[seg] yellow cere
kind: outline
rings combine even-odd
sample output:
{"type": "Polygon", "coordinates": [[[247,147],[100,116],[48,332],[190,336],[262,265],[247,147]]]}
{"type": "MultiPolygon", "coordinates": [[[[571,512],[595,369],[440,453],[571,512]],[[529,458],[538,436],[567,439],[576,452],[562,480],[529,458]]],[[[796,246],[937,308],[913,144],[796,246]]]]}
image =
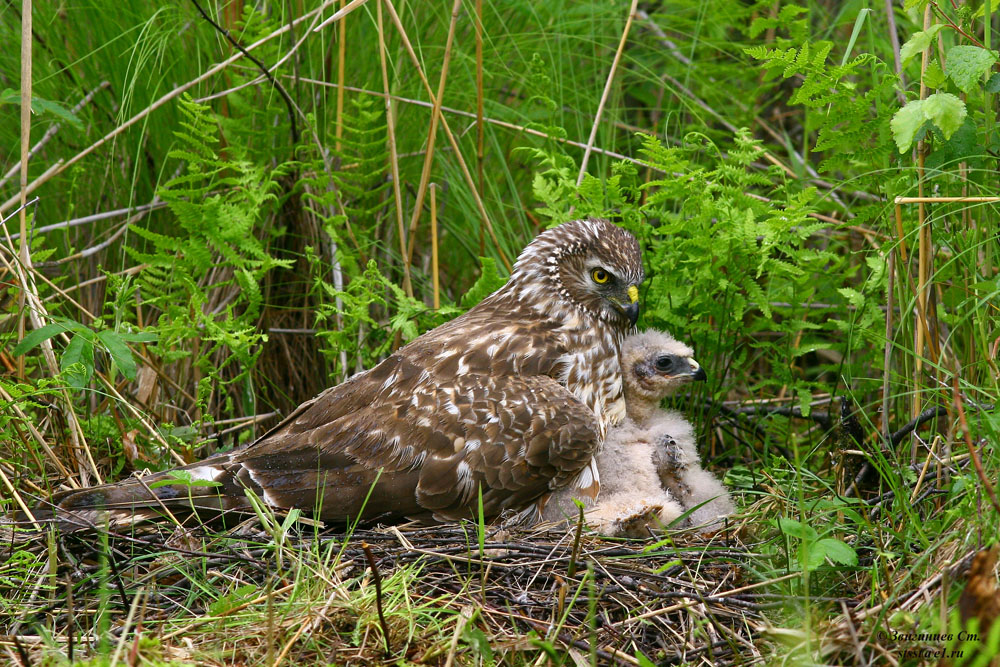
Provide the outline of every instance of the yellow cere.
{"type": "Polygon", "coordinates": [[[639,297],[638,294],[638,288],[634,285],[630,285],[627,290],[628,296],[631,303],[637,302],[639,297]]]}

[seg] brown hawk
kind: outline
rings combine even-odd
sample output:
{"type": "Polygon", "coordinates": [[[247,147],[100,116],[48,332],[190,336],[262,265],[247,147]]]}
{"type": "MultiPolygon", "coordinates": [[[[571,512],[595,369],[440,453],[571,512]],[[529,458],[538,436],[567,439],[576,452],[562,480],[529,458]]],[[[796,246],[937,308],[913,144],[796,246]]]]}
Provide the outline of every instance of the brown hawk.
{"type": "Polygon", "coordinates": [[[278,425],[245,448],[170,471],[63,494],[53,499],[55,517],[66,527],[104,522],[104,509],[113,523],[162,514],[193,512],[204,515],[251,509],[248,490],[275,509],[298,508],[328,521],[411,518],[445,520],[476,516],[480,490],[485,518],[525,507],[583,475],[610,427],[626,417],[619,354],[623,335],[635,324],[638,314],[638,284],[644,279],[639,246],[633,235],[606,221],[593,219],[568,222],[539,234],[518,257],[508,282],[468,312],[418,337],[372,368],[302,404],[278,425]]]}

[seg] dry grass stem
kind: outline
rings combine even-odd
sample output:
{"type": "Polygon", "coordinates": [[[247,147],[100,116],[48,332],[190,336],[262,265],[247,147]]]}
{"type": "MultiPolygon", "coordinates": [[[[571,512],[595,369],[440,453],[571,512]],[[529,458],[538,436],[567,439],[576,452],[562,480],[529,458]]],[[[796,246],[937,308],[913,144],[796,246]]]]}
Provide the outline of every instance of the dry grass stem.
{"type": "Polygon", "coordinates": [[[382,4],[376,1],[376,9],[380,62],[385,100],[385,104],[390,171],[392,183],[394,207],[403,273],[403,288],[408,297],[413,297],[413,292],[410,274],[410,262],[407,248],[402,209],[403,204],[401,190],[398,159],[395,135],[395,124],[394,111],[391,97],[388,71],[387,66],[387,52],[382,15],[382,4]]]}
{"type": "MultiPolygon", "coordinates": [[[[458,143],[445,117],[440,116],[441,123],[477,207],[493,243],[502,262],[508,271],[512,270],[512,264],[505,254],[490,220],[484,204],[459,147],[458,143]]],[[[421,80],[423,86],[430,99],[432,104],[437,104],[435,96],[406,32],[391,0],[385,0],[386,7],[394,24],[403,40],[403,44],[421,80]]]]}
{"type": "Polygon", "coordinates": [[[615,76],[636,12],[638,0],[632,0],[630,5],[622,35],[613,59],[595,115],[594,120],[581,163],[577,179],[578,186],[582,183],[601,120],[606,103],[610,93],[615,76]]]}
{"type": "Polygon", "coordinates": [[[462,0],[454,0],[451,15],[442,62],[437,93],[431,114],[430,124],[426,141],[426,151],[409,226],[409,240],[406,256],[407,263],[411,262],[415,245],[417,225],[422,212],[425,197],[430,180],[436,142],[436,136],[441,115],[441,105],[445,91],[454,40],[455,32],[461,7],[462,0]]]}

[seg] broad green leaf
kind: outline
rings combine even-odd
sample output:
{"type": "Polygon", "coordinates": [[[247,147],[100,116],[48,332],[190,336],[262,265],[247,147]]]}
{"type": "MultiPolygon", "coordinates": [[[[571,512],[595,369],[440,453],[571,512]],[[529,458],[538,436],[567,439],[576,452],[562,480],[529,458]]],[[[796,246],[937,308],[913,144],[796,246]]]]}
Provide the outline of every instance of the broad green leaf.
{"type": "Polygon", "coordinates": [[[945,27],[944,23],[931,26],[928,30],[914,33],[900,49],[900,55],[901,63],[905,65],[911,58],[928,48],[931,44],[933,39],[941,29],[945,27]]]}
{"type": "Polygon", "coordinates": [[[63,121],[67,122],[80,130],[84,125],[71,111],[58,102],[43,99],[36,97],[32,97],[32,110],[36,113],[48,113],[63,121]]]}
{"type": "Polygon", "coordinates": [[[131,351],[119,335],[110,329],[98,332],[97,336],[108,352],[115,364],[126,378],[130,380],[134,380],[136,376],[136,365],[132,355],[131,351]]]}
{"type": "Polygon", "coordinates": [[[462,637],[465,642],[471,648],[474,655],[481,656],[484,667],[491,667],[495,664],[491,645],[489,639],[484,632],[477,627],[474,623],[467,623],[464,627],[462,633],[462,637]]]}
{"type": "MultiPolygon", "coordinates": [[[[60,103],[36,97],[32,97],[32,111],[37,114],[47,113],[51,114],[61,120],[68,122],[78,129],[83,127],[82,122],[69,110],[60,103]]],[[[15,104],[20,105],[20,96],[19,92],[9,88],[0,91],[0,104],[15,104]]]]}
{"type": "Polygon", "coordinates": [[[60,322],[54,322],[27,333],[21,341],[15,348],[13,352],[14,356],[20,356],[45,341],[63,332],[70,330],[66,323],[60,322]]]}
{"type": "Polygon", "coordinates": [[[833,561],[845,565],[856,566],[858,562],[857,554],[853,548],[841,540],[832,538],[825,538],[816,542],[812,547],[822,553],[833,561]]]}
{"type": "Polygon", "coordinates": [[[958,45],[948,50],[946,58],[947,66],[947,74],[961,91],[968,92],[982,83],[983,77],[990,69],[997,60],[996,52],[970,45],[958,45]]]}
{"type": "Polygon", "coordinates": [[[636,660],[637,660],[640,667],[656,667],[655,663],[650,660],[650,659],[637,649],[635,653],[636,660]]]}
{"type": "Polygon", "coordinates": [[[910,150],[917,132],[926,120],[923,109],[924,100],[912,100],[894,114],[890,124],[894,139],[900,153],[905,153],[910,150]]]}
{"type": "Polygon", "coordinates": [[[778,526],[781,532],[789,536],[811,541],[816,540],[818,535],[813,528],[799,521],[785,517],[778,518],[778,526]]]}
{"type": "Polygon", "coordinates": [[[94,346],[93,341],[81,333],[76,333],[66,348],[60,360],[60,369],[66,376],[67,383],[74,388],[82,388],[88,383],[94,371],[94,346]],[[74,372],[74,367],[82,370],[82,372],[74,372]]]}
{"type": "Polygon", "coordinates": [[[935,93],[925,99],[922,107],[925,118],[932,121],[940,129],[946,140],[951,138],[952,134],[960,128],[967,114],[965,103],[955,95],[948,93],[935,93]]]}
{"type": "Polygon", "coordinates": [[[825,561],[826,555],[822,548],[818,547],[818,542],[803,542],[800,546],[798,553],[799,557],[799,561],[803,569],[810,571],[814,570],[821,566],[825,561]]]}

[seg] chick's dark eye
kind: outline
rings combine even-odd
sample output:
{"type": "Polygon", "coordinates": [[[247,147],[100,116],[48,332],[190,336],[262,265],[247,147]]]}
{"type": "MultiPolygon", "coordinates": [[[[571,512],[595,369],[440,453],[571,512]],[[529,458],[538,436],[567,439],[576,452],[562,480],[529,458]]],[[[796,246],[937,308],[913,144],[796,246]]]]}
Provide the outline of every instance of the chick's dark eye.
{"type": "Polygon", "coordinates": [[[654,363],[656,370],[661,372],[665,372],[671,370],[673,363],[673,358],[665,355],[657,357],[654,363]]]}
{"type": "Polygon", "coordinates": [[[595,282],[599,284],[603,284],[607,283],[610,279],[610,275],[607,271],[602,268],[594,268],[591,273],[592,278],[595,282]]]}

